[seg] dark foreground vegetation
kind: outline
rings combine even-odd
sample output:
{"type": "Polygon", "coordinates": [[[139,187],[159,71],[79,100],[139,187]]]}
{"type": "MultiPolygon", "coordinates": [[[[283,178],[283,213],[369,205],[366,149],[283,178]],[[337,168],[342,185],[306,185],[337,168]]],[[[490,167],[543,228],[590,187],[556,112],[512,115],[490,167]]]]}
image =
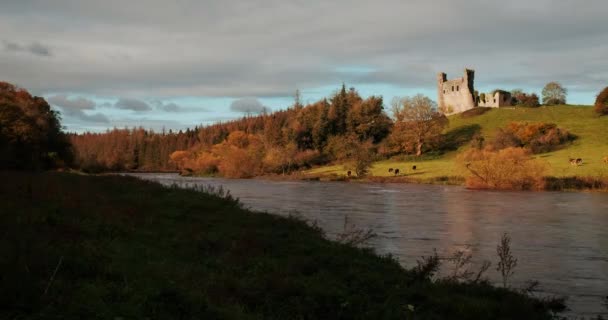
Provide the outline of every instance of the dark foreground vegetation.
{"type": "Polygon", "coordinates": [[[157,184],[119,176],[85,176],[62,173],[0,173],[0,319],[73,319],[77,318],[128,319],[373,319],[550,319],[550,304],[511,290],[494,287],[483,281],[432,280],[433,264],[426,263],[413,270],[405,270],[393,258],[377,256],[370,251],[327,240],[319,230],[297,220],[243,210],[236,200],[197,191],[163,187],[157,184]]]}

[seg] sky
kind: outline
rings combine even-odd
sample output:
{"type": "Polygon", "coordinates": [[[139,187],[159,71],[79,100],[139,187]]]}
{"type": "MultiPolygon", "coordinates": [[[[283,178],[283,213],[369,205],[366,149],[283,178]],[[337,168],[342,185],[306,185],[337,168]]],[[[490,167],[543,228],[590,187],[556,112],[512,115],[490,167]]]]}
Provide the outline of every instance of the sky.
{"type": "Polygon", "coordinates": [[[388,106],[393,97],[422,93],[436,100],[436,73],[445,71],[449,78],[461,77],[465,67],[475,69],[475,88],[481,92],[499,88],[507,90],[519,88],[539,94],[546,82],[557,81],[568,89],[568,102],[574,104],[592,104],[598,92],[608,84],[608,0],[399,0],[393,1],[251,0],[247,1],[161,0],[0,0],[0,81],[8,81],[46,98],[55,110],[60,111],[66,129],[73,132],[100,131],[115,127],[138,126],[159,130],[163,128],[175,130],[237,118],[247,114],[284,109],[292,105],[295,91],[300,90],[303,102],[312,102],[332,94],[343,84],[357,89],[363,96],[380,95],[388,106]]]}

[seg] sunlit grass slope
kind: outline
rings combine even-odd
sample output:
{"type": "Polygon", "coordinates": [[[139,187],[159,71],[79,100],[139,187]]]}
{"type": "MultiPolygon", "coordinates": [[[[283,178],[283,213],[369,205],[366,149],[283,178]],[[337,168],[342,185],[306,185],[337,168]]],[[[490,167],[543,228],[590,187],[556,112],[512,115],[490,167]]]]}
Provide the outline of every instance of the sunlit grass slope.
{"type": "Polygon", "coordinates": [[[419,272],[403,269],[395,259],[375,255],[371,251],[329,241],[317,230],[300,221],[242,209],[236,202],[196,191],[166,188],[154,183],[118,176],[82,176],[66,174],[0,173],[0,319],[551,319],[546,304],[517,292],[493,287],[486,283],[431,282],[419,272]]]}
{"type": "MultiPolygon", "coordinates": [[[[450,116],[450,124],[445,133],[455,132],[469,128],[478,128],[486,141],[492,141],[498,129],[514,121],[543,122],[555,123],[560,127],[566,129],[578,137],[575,141],[556,151],[537,155],[537,157],[547,162],[550,167],[550,175],[561,177],[566,176],[608,176],[608,165],[601,160],[608,155],[608,117],[599,117],[593,112],[593,108],[586,106],[553,106],[534,108],[508,108],[494,109],[481,115],[469,118],[464,118],[459,115],[450,116]],[[574,167],[569,163],[568,158],[582,158],[584,162],[582,166],[574,167]]],[[[387,160],[374,163],[371,173],[376,176],[391,176],[388,168],[399,168],[404,175],[414,178],[426,179],[444,176],[457,176],[466,173],[456,163],[457,154],[463,150],[469,148],[469,144],[465,144],[456,151],[449,152],[438,158],[425,160],[424,156],[421,160],[409,161],[387,160]],[[416,164],[416,171],[411,169],[416,164]]],[[[332,174],[345,175],[344,165],[335,165],[313,169],[306,173],[313,174],[332,174]]]]}

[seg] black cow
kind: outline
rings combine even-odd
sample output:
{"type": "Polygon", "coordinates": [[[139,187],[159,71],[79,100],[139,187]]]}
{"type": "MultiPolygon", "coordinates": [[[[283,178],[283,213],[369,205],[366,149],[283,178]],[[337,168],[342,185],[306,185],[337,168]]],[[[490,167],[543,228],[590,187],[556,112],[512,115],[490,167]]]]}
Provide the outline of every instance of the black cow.
{"type": "Polygon", "coordinates": [[[416,165],[413,165],[412,168],[413,171],[415,171],[417,167],[416,165]]]}
{"type": "Polygon", "coordinates": [[[394,169],[394,174],[395,176],[399,175],[400,170],[398,169],[394,169]]]}

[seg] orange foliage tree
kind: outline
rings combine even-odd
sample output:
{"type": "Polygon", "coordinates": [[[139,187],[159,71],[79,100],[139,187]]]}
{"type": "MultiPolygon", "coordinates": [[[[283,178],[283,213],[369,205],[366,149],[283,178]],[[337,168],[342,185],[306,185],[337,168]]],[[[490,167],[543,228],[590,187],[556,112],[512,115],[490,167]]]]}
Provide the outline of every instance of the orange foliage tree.
{"type": "Polygon", "coordinates": [[[529,149],[534,153],[548,152],[567,142],[575,139],[575,136],[566,130],[558,127],[556,124],[539,122],[538,123],[518,122],[511,122],[504,128],[500,129],[493,142],[492,147],[496,149],[501,149],[509,147],[524,147],[529,149]]]}
{"type": "Polygon", "coordinates": [[[544,188],[544,177],[547,169],[546,164],[531,157],[530,151],[526,149],[509,147],[501,150],[495,151],[486,149],[482,150],[474,149],[470,149],[459,156],[458,161],[468,170],[469,175],[466,179],[466,184],[468,188],[483,189],[526,190],[539,190],[544,188]]]}

